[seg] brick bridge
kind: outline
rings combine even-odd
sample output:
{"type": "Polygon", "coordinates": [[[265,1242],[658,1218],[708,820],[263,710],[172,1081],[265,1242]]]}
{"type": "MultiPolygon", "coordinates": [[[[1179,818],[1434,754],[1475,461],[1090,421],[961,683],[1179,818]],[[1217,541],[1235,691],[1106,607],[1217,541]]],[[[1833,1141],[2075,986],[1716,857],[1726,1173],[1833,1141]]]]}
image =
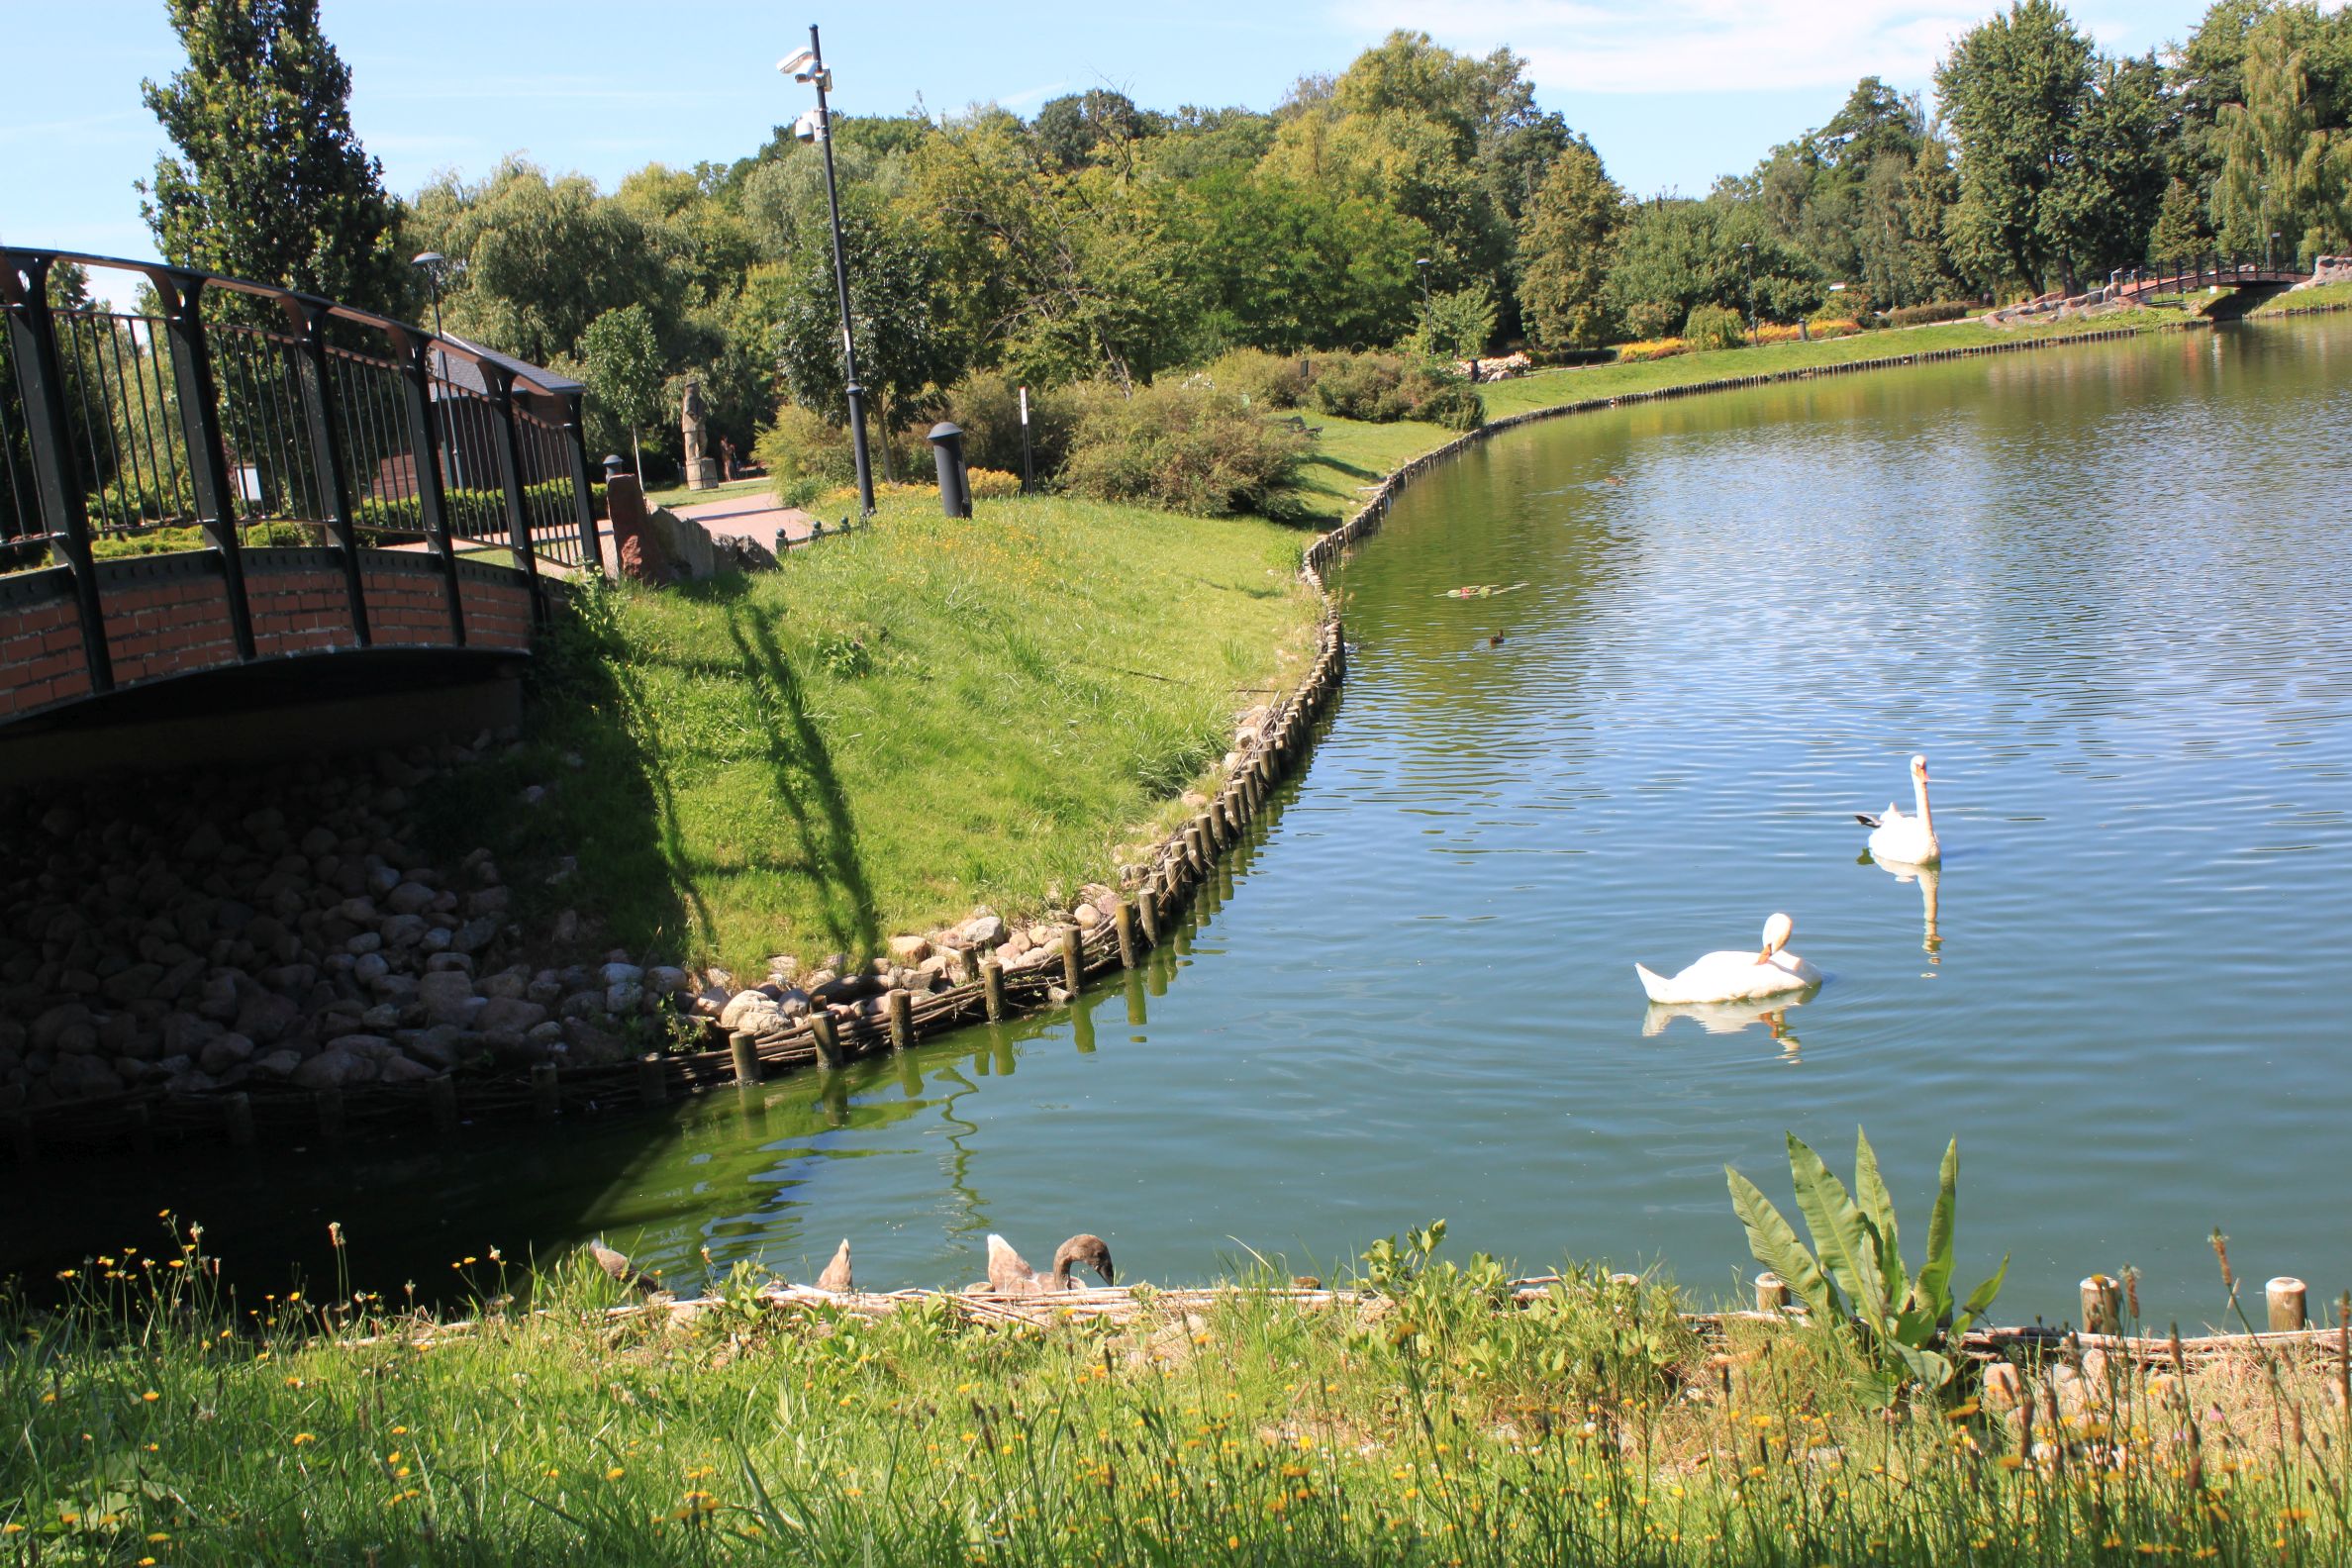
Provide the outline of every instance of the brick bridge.
{"type": "Polygon", "coordinates": [[[0,747],[23,735],[383,687],[462,683],[526,656],[555,581],[603,566],[602,531],[582,438],[579,383],[461,341],[321,298],[163,264],[12,247],[0,256],[0,747]],[[88,268],[130,269],[149,284],[151,315],[114,311],[82,290],[88,268]]]}

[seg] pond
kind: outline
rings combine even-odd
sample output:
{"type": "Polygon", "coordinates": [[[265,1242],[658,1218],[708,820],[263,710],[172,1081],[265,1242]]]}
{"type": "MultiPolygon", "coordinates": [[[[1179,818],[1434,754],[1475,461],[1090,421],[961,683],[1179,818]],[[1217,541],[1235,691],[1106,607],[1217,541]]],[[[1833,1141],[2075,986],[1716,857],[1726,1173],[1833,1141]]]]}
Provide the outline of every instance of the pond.
{"type": "Polygon", "coordinates": [[[363,1279],[443,1281],[463,1256],[548,1250],[592,1234],[693,1279],[702,1248],[808,1278],[846,1234],[862,1285],[954,1284],[975,1278],[990,1229],[1040,1259],[1069,1231],[1104,1233],[1127,1277],[1185,1283],[1262,1256],[1323,1274],[1382,1234],[1444,1216],[1453,1251],[1488,1250],[1532,1270],[1567,1256],[1664,1268],[1704,1295],[1727,1295],[1747,1256],[1721,1172],[1731,1162],[1785,1201],[1784,1129],[1845,1164],[1866,1126],[1907,1218],[1919,1226],[1944,1141],[1960,1137],[1963,1275],[2015,1254],[2002,1318],[2071,1317],[2080,1276],[2136,1264],[2151,1320],[2216,1321],[2221,1297],[2205,1237],[2226,1230],[2239,1274],[2303,1273],[2321,1300],[2350,1284],[2338,1152],[2352,1090],[2352,323],[2327,319],[2076,347],[1650,405],[1514,431],[1423,478],[1337,577],[1355,656],[1328,733],[1172,952],[1047,1021],[961,1035],[890,1061],[539,1135],[405,1152],[76,1173],[88,1199],[45,1228],[126,1225],[169,1200],[235,1258],[319,1257],[326,1220],[344,1223],[363,1279]],[[1649,1011],[1632,972],[1746,943],[1777,909],[1828,983],[1775,1018],[1702,1020],[1649,1011]],[[1946,862],[1928,886],[1868,863],[1853,813],[1909,800],[1906,758],[1927,754],[1946,862]]]}

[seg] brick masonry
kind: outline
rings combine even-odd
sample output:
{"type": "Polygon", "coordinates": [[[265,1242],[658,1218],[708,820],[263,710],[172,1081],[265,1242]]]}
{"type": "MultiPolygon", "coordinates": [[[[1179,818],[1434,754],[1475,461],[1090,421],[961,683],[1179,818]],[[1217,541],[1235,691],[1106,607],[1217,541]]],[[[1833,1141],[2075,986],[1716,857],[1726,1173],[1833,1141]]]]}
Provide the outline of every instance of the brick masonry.
{"type": "MultiPolygon", "coordinates": [[[[106,638],[117,688],[238,663],[225,581],[212,558],[172,556],[101,563],[100,579],[106,638]]],[[[0,581],[0,722],[91,695],[78,613],[69,575],[56,572],[0,581]]],[[[256,660],[329,655],[359,647],[341,562],[332,550],[249,550],[244,558],[256,660]]],[[[363,552],[360,575],[372,644],[378,647],[455,647],[442,567],[425,555],[371,550],[363,552]]],[[[530,587],[518,571],[461,562],[458,576],[468,648],[529,652],[533,623],[530,587]]]]}

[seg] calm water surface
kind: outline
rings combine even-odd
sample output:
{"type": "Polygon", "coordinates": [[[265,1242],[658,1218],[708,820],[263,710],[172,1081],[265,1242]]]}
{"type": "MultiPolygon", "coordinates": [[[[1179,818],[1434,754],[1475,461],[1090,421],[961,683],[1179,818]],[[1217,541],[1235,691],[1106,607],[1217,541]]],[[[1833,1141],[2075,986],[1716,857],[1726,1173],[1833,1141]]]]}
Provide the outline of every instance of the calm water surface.
{"type": "Polygon", "coordinates": [[[1537,1266],[1565,1255],[1670,1268],[1701,1292],[1727,1291],[1746,1251],[1722,1185],[1728,1161],[1785,1195],[1784,1128],[1846,1161],[1864,1124],[1916,1224],[1945,1138],[1962,1139],[1962,1246],[1976,1272],[2015,1252],[2003,1317],[2069,1316],[2081,1274],[2136,1263],[2151,1317],[2216,1317],[2207,1231],[2226,1229],[2240,1274],[2303,1273],[2324,1296],[2352,1283],[2341,1160],[2352,1090],[2352,552],[2342,519],[2352,484],[2352,324],[2241,328],[1800,385],[1556,422],[1500,439],[1421,482],[1338,579],[1355,655],[1343,699],[1304,778],[1239,856],[1175,953],[1050,1022],[972,1033],[822,1083],[811,1076],[524,1142],[489,1136],[462,1154],[193,1163],[89,1187],[51,1232],[147,1216],[167,1196],[235,1253],[283,1258],[343,1220],[364,1275],[445,1279],[453,1256],[556,1246],[593,1233],[691,1277],[700,1247],[806,1276],[847,1234],[863,1284],[951,1283],[974,1277],[991,1228],[1039,1257],[1073,1229],[1100,1230],[1133,1277],[1194,1281],[1258,1251],[1319,1272],[1380,1234],[1442,1215],[1457,1244],[1537,1266]],[[1651,1015],[1631,971],[1751,942],[1775,909],[1830,982],[1778,1020],[1651,1015]],[[1931,890],[1867,863],[1852,813],[1908,798],[1904,761],[1927,752],[1947,861],[1931,890]],[[1524,583],[1513,593],[1464,603],[1446,588],[1524,583]]]}

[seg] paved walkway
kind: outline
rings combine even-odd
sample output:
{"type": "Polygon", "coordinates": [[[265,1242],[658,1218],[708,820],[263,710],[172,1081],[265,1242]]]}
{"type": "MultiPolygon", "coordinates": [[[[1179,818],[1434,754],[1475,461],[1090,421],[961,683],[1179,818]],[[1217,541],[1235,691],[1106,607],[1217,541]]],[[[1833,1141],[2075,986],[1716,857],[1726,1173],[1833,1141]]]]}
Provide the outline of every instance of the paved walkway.
{"type": "Polygon", "coordinates": [[[724,499],[668,508],[675,515],[695,522],[715,538],[721,535],[750,539],[780,556],[791,544],[803,543],[815,535],[821,520],[802,509],[780,507],[769,495],[756,493],[724,499]]]}

